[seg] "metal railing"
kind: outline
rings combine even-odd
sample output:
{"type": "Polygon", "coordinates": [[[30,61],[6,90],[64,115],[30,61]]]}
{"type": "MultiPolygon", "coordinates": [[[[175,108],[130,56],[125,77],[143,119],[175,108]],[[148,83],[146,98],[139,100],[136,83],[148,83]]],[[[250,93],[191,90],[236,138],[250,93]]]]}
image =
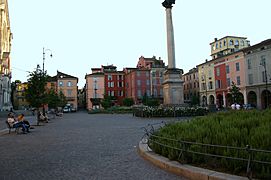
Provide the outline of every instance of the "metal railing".
{"type": "Polygon", "coordinates": [[[230,160],[237,161],[241,161],[245,163],[246,163],[246,174],[249,179],[252,179],[252,165],[255,163],[262,164],[260,165],[271,167],[271,161],[265,161],[256,159],[254,155],[257,153],[262,153],[267,154],[271,156],[271,151],[267,150],[253,149],[250,145],[246,145],[246,147],[240,147],[226,146],[220,145],[206,144],[197,142],[193,142],[181,140],[154,135],[154,132],[167,123],[164,122],[160,122],[162,123],[149,124],[145,127],[142,128],[145,132],[141,140],[145,139],[145,140],[141,142],[151,145],[149,144],[152,143],[171,149],[175,150],[179,152],[178,159],[179,161],[184,155],[184,153],[188,153],[193,154],[210,157],[230,160]],[[191,150],[189,146],[194,145],[201,146],[203,150],[203,148],[208,148],[221,149],[234,150],[240,152],[244,152],[242,153],[237,153],[240,154],[246,154],[246,158],[242,157],[224,156],[226,155],[207,153],[207,152],[191,150]],[[163,140],[169,142],[171,142],[178,145],[177,147],[169,145],[171,143],[162,143],[157,140],[163,140]]]}

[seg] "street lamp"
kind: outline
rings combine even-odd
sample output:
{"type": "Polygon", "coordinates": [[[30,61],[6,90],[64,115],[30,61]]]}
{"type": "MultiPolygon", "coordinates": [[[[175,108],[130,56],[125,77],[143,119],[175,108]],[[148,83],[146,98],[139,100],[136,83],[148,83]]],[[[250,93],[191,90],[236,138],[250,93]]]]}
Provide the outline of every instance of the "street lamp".
{"type": "Polygon", "coordinates": [[[44,73],[44,69],[45,55],[48,50],[51,54],[50,55],[51,59],[53,55],[52,56],[52,51],[49,49],[45,49],[43,46],[43,75],[44,73]]]}
{"type": "Polygon", "coordinates": [[[266,64],[265,60],[261,62],[260,65],[262,65],[264,67],[264,71],[265,83],[265,89],[266,93],[265,91],[266,95],[266,109],[268,106],[268,81],[267,77],[266,64]]]}

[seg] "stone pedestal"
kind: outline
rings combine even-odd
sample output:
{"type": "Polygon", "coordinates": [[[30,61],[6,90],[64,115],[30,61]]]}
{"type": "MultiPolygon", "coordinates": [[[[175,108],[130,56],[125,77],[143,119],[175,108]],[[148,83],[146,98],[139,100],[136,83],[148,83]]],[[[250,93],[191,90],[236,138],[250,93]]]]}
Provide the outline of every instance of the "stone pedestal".
{"type": "Polygon", "coordinates": [[[181,75],[181,70],[176,68],[171,68],[173,69],[167,69],[164,73],[163,91],[164,99],[164,105],[179,105],[184,104],[183,93],[183,82],[181,78],[182,74],[181,75]]]}

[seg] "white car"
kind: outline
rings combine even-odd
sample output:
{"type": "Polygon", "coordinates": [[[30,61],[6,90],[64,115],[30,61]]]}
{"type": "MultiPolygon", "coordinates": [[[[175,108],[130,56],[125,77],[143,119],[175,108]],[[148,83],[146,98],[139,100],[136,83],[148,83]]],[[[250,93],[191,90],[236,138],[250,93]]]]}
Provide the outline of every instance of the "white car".
{"type": "Polygon", "coordinates": [[[64,107],[63,109],[63,113],[67,113],[71,111],[70,110],[68,107],[64,107]]]}

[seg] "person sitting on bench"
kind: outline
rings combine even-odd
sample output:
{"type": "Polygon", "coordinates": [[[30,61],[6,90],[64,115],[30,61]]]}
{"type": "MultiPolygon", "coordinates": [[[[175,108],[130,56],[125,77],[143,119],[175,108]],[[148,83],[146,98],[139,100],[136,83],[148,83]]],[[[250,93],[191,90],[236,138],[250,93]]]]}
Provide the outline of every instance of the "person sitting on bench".
{"type": "Polygon", "coordinates": [[[43,112],[39,112],[38,120],[40,121],[44,121],[44,122],[48,123],[48,118],[45,114],[45,116],[41,113],[43,112]]]}
{"type": "Polygon", "coordinates": [[[29,126],[22,121],[20,122],[15,119],[13,114],[11,113],[9,113],[8,116],[8,120],[7,120],[11,127],[16,128],[22,127],[22,129],[23,133],[30,132],[29,130],[29,126]]]}
{"type": "Polygon", "coordinates": [[[31,126],[29,122],[29,121],[24,118],[24,114],[23,113],[21,114],[17,117],[17,119],[19,122],[23,122],[25,124],[29,126],[29,129],[33,129],[35,128],[31,126]]]}

